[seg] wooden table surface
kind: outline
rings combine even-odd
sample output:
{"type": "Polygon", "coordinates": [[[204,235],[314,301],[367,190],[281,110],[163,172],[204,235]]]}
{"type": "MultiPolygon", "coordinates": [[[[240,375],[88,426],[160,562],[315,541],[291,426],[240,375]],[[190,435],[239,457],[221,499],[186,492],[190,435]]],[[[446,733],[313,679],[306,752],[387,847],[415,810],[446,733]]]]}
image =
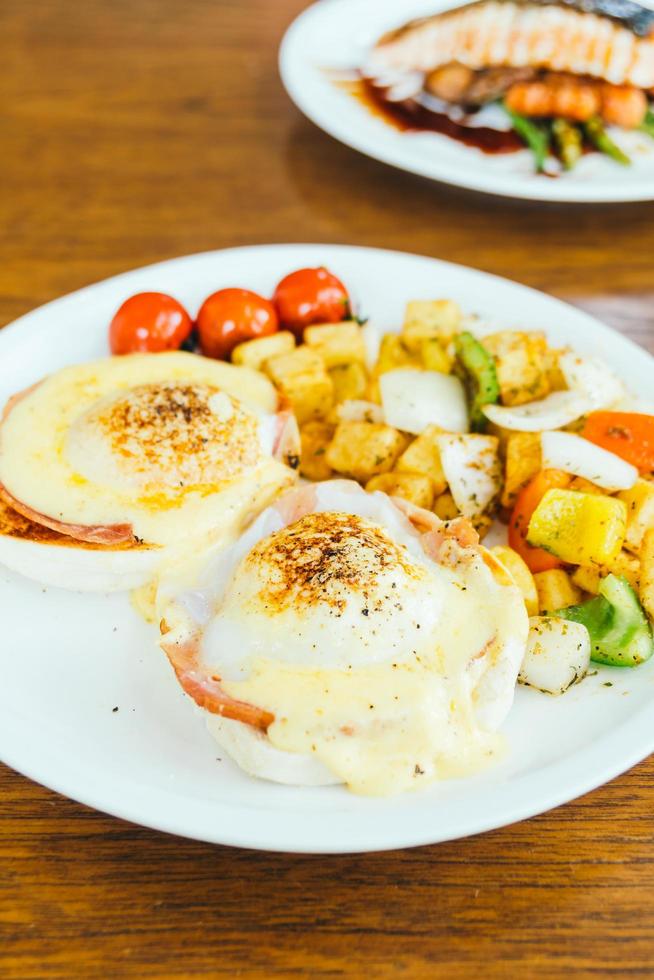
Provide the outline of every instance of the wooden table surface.
{"type": "MultiPolygon", "coordinates": [[[[311,126],[287,100],[276,73],[276,49],[284,29],[305,4],[297,0],[5,0],[0,9],[0,133],[0,324],[41,303],[128,268],[189,252],[239,244],[284,241],[346,242],[421,252],[509,276],[586,307],[654,350],[654,206],[577,207],[519,204],[468,194],[412,178],[351,152],[311,126]]],[[[539,818],[473,839],[387,854],[336,857],[282,856],[210,846],[140,829],[61,798],[5,768],[0,770],[0,975],[4,978],[151,976],[468,977],[654,976],[654,824],[654,764],[650,761],[588,796],[539,818]]]]}

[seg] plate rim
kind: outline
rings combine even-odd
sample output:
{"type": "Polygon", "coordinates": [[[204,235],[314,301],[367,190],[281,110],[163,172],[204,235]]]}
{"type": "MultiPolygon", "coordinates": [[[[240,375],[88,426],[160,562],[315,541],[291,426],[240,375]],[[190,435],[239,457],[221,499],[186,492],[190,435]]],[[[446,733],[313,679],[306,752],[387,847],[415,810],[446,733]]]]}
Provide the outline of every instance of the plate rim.
{"type": "MultiPolygon", "coordinates": [[[[10,716],[0,719],[0,758],[13,769],[36,782],[94,809],[148,828],[216,844],[286,853],[362,853],[428,845],[473,835],[502,827],[553,809],[607,783],[654,752],[654,703],[643,705],[619,726],[621,745],[638,746],[628,752],[612,750],[592,770],[585,762],[598,751],[595,742],[573,753],[570,758],[553,762],[507,781],[507,786],[518,786],[518,799],[511,804],[499,806],[500,813],[483,818],[473,814],[454,831],[441,832],[408,830],[389,835],[387,829],[369,844],[354,839],[349,846],[342,838],[337,842],[325,838],[321,829],[313,837],[305,831],[301,843],[296,836],[296,830],[277,827],[273,836],[267,836],[265,830],[255,833],[223,826],[222,816],[236,809],[242,810],[246,804],[229,804],[223,801],[202,801],[216,816],[216,831],[208,834],[206,820],[200,830],[202,806],[198,809],[191,798],[194,826],[170,814],[165,802],[185,801],[188,806],[189,797],[160,787],[148,787],[148,794],[161,799],[160,817],[144,816],[138,802],[111,802],[117,790],[109,784],[95,792],[82,790],[75,780],[75,768],[67,761],[64,773],[52,778],[47,775],[47,754],[34,743],[29,750],[6,747],[11,741],[10,716]],[[549,768],[565,772],[556,789],[527,798],[524,784],[537,784],[549,768]]],[[[11,347],[24,342],[26,328],[30,336],[43,330],[43,312],[70,301],[92,297],[100,288],[110,289],[144,272],[163,270],[177,263],[211,258],[218,261],[227,254],[245,258],[254,254],[300,250],[309,257],[328,251],[343,253],[343,259],[353,252],[372,257],[381,254],[394,259],[425,261],[443,270],[454,268],[481,281],[493,281],[546,301],[554,311],[558,307],[574,312],[576,319],[585,320],[590,329],[618,340],[633,356],[646,357],[654,364],[654,358],[636,343],[588,313],[563,300],[505,277],[428,255],[359,245],[314,243],[278,243],[238,246],[182,255],[131,269],[88,285],[43,304],[13,321],[0,331],[0,352],[7,342],[11,347]]],[[[360,813],[348,816],[358,822],[360,813]]],[[[603,745],[609,736],[603,735],[600,741],[603,745]]]]}
{"type": "Polygon", "coordinates": [[[493,174],[479,181],[472,177],[457,178],[451,168],[444,168],[435,174],[433,165],[423,164],[418,158],[412,163],[398,162],[392,149],[374,147],[369,139],[359,137],[355,128],[348,129],[336,118],[306,97],[294,76],[298,66],[295,56],[295,48],[302,39],[302,33],[313,19],[323,16],[330,8],[345,7],[349,0],[316,0],[297,15],[285,30],[278,52],[278,72],[287,95],[306,118],[333,139],[369,158],[400,171],[446,186],[456,187],[488,196],[495,196],[511,200],[557,204],[620,204],[654,201],[654,175],[650,191],[643,191],[641,183],[621,188],[620,182],[616,180],[616,189],[609,194],[600,192],[591,179],[579,186],[563,181],[548,181],[542,177],[542,184],[534,183],[534,188],[524,187],[518,182],[517,190],[506,185],[517,177],[510,174],[500,178],[493,174]]]}

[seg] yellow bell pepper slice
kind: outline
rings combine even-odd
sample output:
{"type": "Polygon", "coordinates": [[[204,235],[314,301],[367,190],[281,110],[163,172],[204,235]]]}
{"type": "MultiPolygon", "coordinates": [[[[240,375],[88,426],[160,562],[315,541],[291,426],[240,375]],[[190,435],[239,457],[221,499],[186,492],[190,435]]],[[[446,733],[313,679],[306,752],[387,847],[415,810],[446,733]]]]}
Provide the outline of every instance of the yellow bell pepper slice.
{"type": "Polygon", "coordinates": [[[627,509],[623,501],[603,494],[591,494],[565,489],[552,489],[546,492],[533,514],[529,523],[527,538],[529,544],[546,550],[565,562],[583,565],[608,565],[615,559],[622,547],[626,533],[627,509]]]}

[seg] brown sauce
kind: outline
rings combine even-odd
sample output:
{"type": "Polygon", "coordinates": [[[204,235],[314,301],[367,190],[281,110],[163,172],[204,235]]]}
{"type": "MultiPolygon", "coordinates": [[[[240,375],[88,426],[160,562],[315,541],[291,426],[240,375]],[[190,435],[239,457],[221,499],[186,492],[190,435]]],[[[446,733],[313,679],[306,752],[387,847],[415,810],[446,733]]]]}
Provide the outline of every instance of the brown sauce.
{"type": "Polygon", "coordinates": [[[503,154],[515,152],[524,149],[524,143],[514,131],[501,131],[486,127],[465,126],[454,121],[444,114],[435,112],[412,99],[400,102],[392,101],[386,98],[385,90],[375,86],[365,78],[338,82],[339,86],[344,88],[371,112],[399,130],[419,132],[436,132],[456,140],[468,146],[475,147],[487,154],[503,154]]]}

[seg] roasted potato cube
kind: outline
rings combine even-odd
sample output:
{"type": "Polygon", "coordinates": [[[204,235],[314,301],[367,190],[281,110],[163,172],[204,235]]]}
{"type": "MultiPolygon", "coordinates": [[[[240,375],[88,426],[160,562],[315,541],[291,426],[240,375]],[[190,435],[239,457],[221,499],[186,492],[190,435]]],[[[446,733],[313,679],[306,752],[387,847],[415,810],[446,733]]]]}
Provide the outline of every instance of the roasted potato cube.
{"type": "Polygon", "coordinates": [[[366,369],[363,364],[357,361],[352,361],[351,363],[339,365],[329,369],[328,374],[332,380],[334,393],[334,403],[338,404],[344,401],[365,399],[368,380],[366,369]]]}
{"type": "Polygon", "coordinates": [[[333,401],[333,384],[325,369],[321,357],[316,353],[303,345],[286,354],[281,354],[267,360],[264,365],[264,369],[283,395],[289,399],[299,424],[318,418],[325,418],[331,409],[333,401]]]}
{"type": "Polygon", "coordinates": [[[413,354],[408,351],[399,335],[393,334],[386,334],[381,340],[378,358],[374,368],[374,376],[378,377],[387,372],[402,367],[422,367],[419,353],[413,354]]]}
{"type": "Polygon", "coordinates": [[[640,558],[640,573],[639,594],[641,602],[649,618],[654,621],[654,528],[645,532],[641,545],[640,558]]]}
{"type": "Polygon", "coordinates": [[[573,582],[568,574],[563,569],[553,569],[533,574],[538,595],[539,613],[552,612],[580,602],[582,595],[581,591],[573,582]]]}
{"type": "Polygon", "coordinates": [[[452,360],[440,342],[434,338],[429,338],[422,341],[419,348],[420,358],[422,367],[428,370],[438,371],[442,373],[450,373],[452,366],[452,360]]]}
{"type": "Polygon", "coordinates": [[[598,594],[599,585],[603,575],[602,570],[597,566],[579,566],[571,573],[571,578],[574,584],[583,591],[596,595],[598,594]]]}
{"type": "Polygon", "coordinates": [[[432,482],[434,493],[437,497],[446,490],[447,484],[441,463],[440,454],[436,438],[442,432],[438,426],[430,425],[416,438],[412,442],[400,457],[396,465],[396,470],[422,473],[428,476],[432,482]]]}
{"type": "Polygon", "coordinates": [[[430,301],[414,300],[407,304],[402,331],[402,337],[408,349],[417,353],[423,340],[434,338],[447,345],[461,328],[462,313],[458,304],[452,300],[443,299],[430,301]]]}
{"type": "Polygon", "coordinates": [[[511,432],[506,439],[505,450],[505,463],[504,484],[501,497],[501,506],[508,509],[512,508],[519,492],[541,468],[541,444],[540,433],[518,432],[511,432]]]}
{"type": "Polygon", "coordinates": [[[368,380],[364,396],[364,400],[380,405],[381,405],[381,392],[378,377],[370,377],[368,380]]]}
{"type": "Polygon", "coordinates": [[[502,331],[483,338],[483,346],[494,356],[502,403],[509,406],[522,404],[543,398],[550,392],[549,380],[544,365],[544,358],[547,346],[544,334],[513,331],[502,331]]]}
{"type": "Polygon", "coordinates": [[[285,331],[281,331],[272,335],[258,338],[237,345],[232,352],[231,359],[234,364],[251,368],[261,370],[265,362],[271,358],[291,352],[295,347],[295,339],[292,333],[285,331]]]}
{"type": "Polygon", "coordinates": [[[351,477],[365,484],[371,477],[391,470],[406,445],[406,437],[396,429],[381,423],[353,422],[343,421],[338,425],[331,443],[326,453],[326,463],[338,473],[351,477]]]}
{"type": "Polygon", "coordinates": [[[416,472],[399,472],[395,471],[380,474],[371,478],[365,485],[365,489],[369,491],[381,490],[391,496],[397,496],[423,508],[430,509],[434,500],[434,490],[430,478],[424,474],[416,472]]]}
{"type": "Polygon", "coordinates": [[[452,496],[449,492],[444,492],[437,496],[433,506],[433,510],[436,515],[443,520],[451,520],[460,515],[460,513],[452,496]]]}
{"type": "Polygon", "coordinates": [[[516,551],[508,546],[498,546],[492,547],[491,552],[501,561],[510,574],[518,588],[522,593],[528,615],[532,616],[538,613],[539,606],[538,595],[533,575],[523,559],[516,551]]]}
{"type": "Polygon", "coordinates": [[[334,473],[326,460],[326,453],[334,432],[334,427],[325,422],[319,421],[305,423],[300,429],[301,441],[300,472],[304,478],[314,481],[328,480],[334,473]]]}
{"type": "Polygon", "coordinates": [[[609,570],[614,574],[626,578],[634,589],[638,590],[641,573],[641,563],[640,559],[623,549],[612,562],[609,570]]]}
{"type": "Polygon", "coordinates": [[[479,540],[483,541],[493,525],[493,519],[490,515],[483,513],[474,516],[469,519],[479,536],[479,540]]]}
{"type": "Polygon", "coordinates": [[[597,594],[601,579],[609,573],[626,578],[636,591],[638,587],[640,574],[640,563],[638,558],[623,549],[618,554],[609,566],[600,567],[596,566],[579,566],[571,575],[573,582],[582,589],[593,594],[597,594]]]}
{"type": "Polygon", "coordinates": [[[339,323],[314,325],[306,328],[304,332],[304,343],[311,349],[320,355],[327,368],[358,362],[364,365],[366,358],[366,350],[360,327],[356,321],[347,321],[339,323]]]}
{"type": "Polygon", "coordinates": [[[627,506],[627,528],[625,540],[625,547],[636,554],[640,552],[641,545],[646,532],[654,527],[654,483],[644,479],[639,479],[631,489],[616,494],[627,506]]]}

